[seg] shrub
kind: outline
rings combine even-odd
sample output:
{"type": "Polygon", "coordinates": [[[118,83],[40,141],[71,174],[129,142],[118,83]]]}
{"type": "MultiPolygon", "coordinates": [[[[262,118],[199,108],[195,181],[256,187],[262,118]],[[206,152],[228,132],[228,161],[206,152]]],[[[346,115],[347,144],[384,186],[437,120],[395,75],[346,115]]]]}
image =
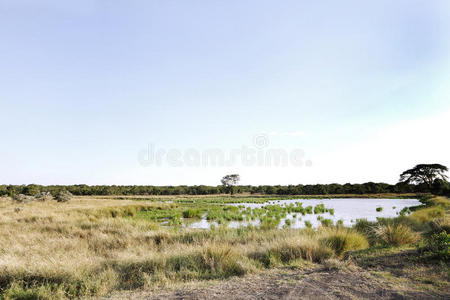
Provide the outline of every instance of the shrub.
{"type": "Polygon", "coordinates": [[[376,210],[378,212],[380,212],[384,209],[381,207],[377,207],[376,210]]]}
{"type": "Polygon", "coordinates": [[[438,260],[448,261],[450,258],[450,235],[445,231],[440,232],[442,233],[437,234],[433,234],[430,239],[428,239],[425,247],[421,250],[423,258],[440,259],[438,260]]]}
{"type": "Polygon", "coordinates": [[[25,203],[30,202],[35,200],[36,199],[32,196],[22,194],[18,194],[13,197],[13,200],[21,203],[25,203]]]}
{"type": "Polygon", "coordinates": [[[71,200],[73,196],[71,193],[65,190],[63,190],[56,195],[55,199],[59,202],[67,202],[71,200]]]}
{"type": "Polygon", "coordinates": [[[49,192],[42,192],[37,195],[36,196],[36,200],[41,201],[48,201],[53,200],[53,197],[51,193],[49,192]]]}
{"type": "Polygon", "coordinates": [[[431,235],[435,234],[443,232],[441,231],[450,232],[450,218],[438,218],[440,219],[433,220],[429,222],[429,229],[426,235],[429,236],[433,236],[431,235]]]}
{"type": "Polygon", "coordinates": [[[380,225],[375,228],[375,232],[376,236],[383,244],[391,246],[398,246],[412,244],[418,240],[418,235],[414,232],[408,226],[401,224],[394,224],[390,225],[380,225]]]}
{"type": "Polygon", "coordinates": [[[306,221],[304,222],[305,224],[306,229],[307,228],[311,228],[312,227],[312,223],[310,221],[306,221]]]}

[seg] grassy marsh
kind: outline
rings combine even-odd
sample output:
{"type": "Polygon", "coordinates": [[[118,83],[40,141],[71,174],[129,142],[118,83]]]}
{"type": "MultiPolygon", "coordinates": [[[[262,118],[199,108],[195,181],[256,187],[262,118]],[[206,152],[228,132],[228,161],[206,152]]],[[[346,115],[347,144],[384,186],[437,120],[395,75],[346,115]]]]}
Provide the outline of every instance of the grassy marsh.
{"type": "Polygon", "coordinates": [[[299,209],[300,205],[286,206],[271,206],[265,209],[249,210],[233,206],[227,206],[208,200],[202,202],[195,199],[177,201],[166,199],[159,201],[78,197],[67,203],[57,203],[53,201],[18,204],[4,197],[0,201],[0,221],[2,233],[0,239],[0,284],[1,296],[5,299],[59,299],[105,295],[115,290],[152,289],[168,286],[175,283],[196,280],[220,279],[254,273],[269,268],[301,265],[303,261],[321,263],[331,258],[340,259],[349,253],[375,247],[390,247],[419,245],[428,232],[448,228],[448,199],[438,198],[429,203],[427,208],[413,212],[410,216],[376,222],[357,222],[354,228],[337,227],[322,219],[325,224],[317,229],[277,229],[280,217],[290,211],[300,215],[325,211],[325,207],[299,209]],[[220,225],[211,230],[195,230],[180,226],[181,218],[197,219],[206,214],[207,219],[222,220],[261,218],[261,228],[252,226],[233,228],[220,225]]]}

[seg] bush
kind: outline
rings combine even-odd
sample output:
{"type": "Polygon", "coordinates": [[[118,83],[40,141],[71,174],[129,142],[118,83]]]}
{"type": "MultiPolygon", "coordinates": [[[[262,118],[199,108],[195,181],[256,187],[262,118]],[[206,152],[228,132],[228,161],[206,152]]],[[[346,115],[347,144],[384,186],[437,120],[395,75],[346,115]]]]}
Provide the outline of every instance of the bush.
{"type": "Polygon", "coordinates": [[[425,234],[428,236],[432,236],[433,234],[437,234],[443,232],[441,231],[450,232],[450,219],[448,218],[440,218],[429,222],[429,229],[427,233],[425,234]]]}
{"type": "Polygon", "coordinates": [[[422,249],[421,248],[422,256],[425,258],[437,259],[447,261],[450,259],[450,235],[445,231],[440,232],[442,233],[432,235],[430,239],[427,241],[427,245],[422,249]]]}
{"type": "Polygon", "coordinates": [[[51,193],[49,192],[42,192],[37,195],[36,196],[36,200],[41,201],[48,201],[53,200],[53,197],[51,193]]]}
{"type": "Polygon", "coordinates": [[[411,244],[417,241],[418,237],[417,233],[413,232],[408,226],[401,224],[394,224],[390,225],[380,225],[375,228],[375,232],[376,236],[380,242],[386,245],[393,246],[398,246],[411,244]]]}
{"type": "Polygon", "coordinates": [[[21,203],[25,203],[30,202],[35,200],[36,199],[32,196],[22,194],[18,194],[13,197],[13,200],[21,203]]]}
{"type": "Polygon", "coordinates": [[[384,209],[381,207],[377,207],[376,210],[378,212],[380,212],[384,209]]]}
{"type": "Polygon", "coordinates": [[[70,192],[63,190],[56,195],[55,199],[59,202],[67,202],[71,200],[73,196],[70,192]]]}

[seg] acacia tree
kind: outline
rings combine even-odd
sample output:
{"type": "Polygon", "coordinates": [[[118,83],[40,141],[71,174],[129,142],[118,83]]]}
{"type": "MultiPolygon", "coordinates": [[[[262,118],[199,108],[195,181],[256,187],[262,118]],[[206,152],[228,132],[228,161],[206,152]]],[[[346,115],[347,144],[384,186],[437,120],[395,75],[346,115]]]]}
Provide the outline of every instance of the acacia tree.
{"type": "Polygon", "coordinates": [[[230,174],[232,175],[227,175],[222,178],[221,181],[222,184],[224,188],[227,193],[230,193],[230,195],[233,195],[234,191],[234,186],[237,185],[240,180],[240,178],[239,174],[230,174]]]}
{"type": "Polygon", "coordinates": [[[400,176],[400,182],[410,183],[415,184],[419,184],[423,183],[427,185],[431,189],[433,184],[436,179],[440,179],[446,181],[447,177],[444,173],[448,171],[448,169],[446,166],[438,164],[417,164],[414,168],[404,171],[400,176]]]}

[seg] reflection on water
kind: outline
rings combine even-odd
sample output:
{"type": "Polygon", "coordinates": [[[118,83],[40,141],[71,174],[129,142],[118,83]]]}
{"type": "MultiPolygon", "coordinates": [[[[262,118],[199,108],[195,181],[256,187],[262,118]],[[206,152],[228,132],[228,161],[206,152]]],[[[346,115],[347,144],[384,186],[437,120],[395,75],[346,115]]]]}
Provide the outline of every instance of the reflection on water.
{"type": "MultiPolygon", "coordinates": [[[[313,227],[317,227],[322,223],[317,218],[318,216],[332,220],[334,224],[339,220],[342,220],[344,226],[352,226],[357,219],[366,219],[369,221],[376,221],[377,216],[387,218],[396,217],[401,210],[406,207],[416,206],[421,204],[418,200],[414,199],[352,199],[303,199],[281,200],[275,200],[262,203],[237,203],[228,205],[238,206],[242,211],[248,207],[253,208],[260,208],[269,205],[276,205],[285,206],[299,202],[303,204],[303,207],[311,206],[315,206],[319,204],[324,204],[326,208],[330,208],[334,209],[334,216],[329,213],[317,214],[309,214],[303,215],[299,213],[288,213],[286,218],[282,218],[278,227],[281,228],[285,226],[292,228],[305,228],[305,221],[309,221],[313,227]],[[291,223],[286,226],[286,220],[291,223]],[[376,210],[381,207],[381,212],[376,210]]],[[[220,224],[216,222],[211,222],[206,220],[206,213],[201,220],[191,223],[186,223],[185,226],[191,228],[210,229],[212,224],[216,227],[220,224]]],[[[260,226],[260,220],[252,221],[232,221],[225,224],[230,228],[234,228],[251,225],[256,226],[260,226]]]]}

